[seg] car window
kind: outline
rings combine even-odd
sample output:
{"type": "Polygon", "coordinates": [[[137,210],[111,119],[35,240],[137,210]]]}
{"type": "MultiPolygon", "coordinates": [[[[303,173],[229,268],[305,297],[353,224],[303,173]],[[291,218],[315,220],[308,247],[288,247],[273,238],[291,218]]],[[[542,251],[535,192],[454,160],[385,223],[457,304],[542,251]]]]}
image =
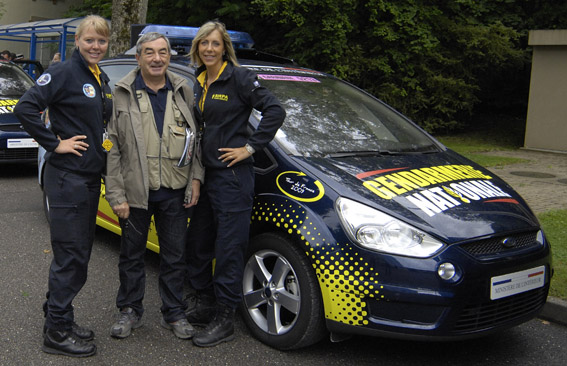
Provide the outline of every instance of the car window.
{"type": "Polygon", "coordinates": [[[115,84],[121,79],[130,71],[135,67],[135,64],[115,64],[111,65],[106,64],[100,66],[110,79],[109,85],[112,90],[114,90],[115,84]]]}
{"type": "Polygon", "coordinates": [[[21,69],[17,66],[9,64],[0,63],[0,97],[21,97],[27,90],[33,86],[33,80],[21,69]]]}
{"type": "Polygon", "coordinates": [[[287,117],[277,136],[277,141],[292,154],[308,156],[321,156],[345,153],[409,153],[438,151],[437,145],[424,133],[385,104],[348,84],[337,79],[319,74],[308,77],[304,76],[280,75],[258,73],[261,83],[275,94],[286,109],[287,117]]]}

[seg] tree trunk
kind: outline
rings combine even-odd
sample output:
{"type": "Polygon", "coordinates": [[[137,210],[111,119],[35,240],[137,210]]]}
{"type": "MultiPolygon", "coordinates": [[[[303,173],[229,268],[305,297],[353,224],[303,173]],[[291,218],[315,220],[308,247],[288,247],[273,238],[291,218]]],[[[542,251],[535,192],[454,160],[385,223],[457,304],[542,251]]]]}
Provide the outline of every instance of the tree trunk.
{"type": "Polygon", "coordinates": [[[130,28],[131,24],[144,24],[146,21],[146,17],[148,4],[148,0],[112,0],[112,8],[111,31],[109,49],[109,56],[111,57],[124,52],[130,48],[130,37],[131,33],[130,28]]]}

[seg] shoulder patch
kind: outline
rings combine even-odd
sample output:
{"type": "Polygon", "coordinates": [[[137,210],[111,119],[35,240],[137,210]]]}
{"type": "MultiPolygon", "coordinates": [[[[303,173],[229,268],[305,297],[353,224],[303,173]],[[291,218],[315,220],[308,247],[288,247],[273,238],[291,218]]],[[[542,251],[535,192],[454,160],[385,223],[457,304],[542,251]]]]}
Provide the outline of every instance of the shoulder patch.
{"type": "Polygon", "coordinates": [[[40,86],[44,86],[50,83],[51,79],[51,75],[48,73],[44,73],[37,79],[36,84],[40,86]]]}

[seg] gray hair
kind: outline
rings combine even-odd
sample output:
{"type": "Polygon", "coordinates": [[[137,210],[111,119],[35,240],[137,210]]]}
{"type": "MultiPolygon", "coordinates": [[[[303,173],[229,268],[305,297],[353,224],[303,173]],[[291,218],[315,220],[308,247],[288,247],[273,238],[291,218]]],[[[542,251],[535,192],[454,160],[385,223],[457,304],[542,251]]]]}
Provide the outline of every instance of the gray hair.
{"type": "Polygon", "coordinates": [[[136,44],[136,54],[141,55],[142,49],[142,45],[145,43],[154,41],[158,39],[163,38],[166,42],[168,50],[168,51],[171,55],[171,46],[168,38],[164,35],[160,33],[156,32],[149,32],[147,33],[142,35],[138,40],[136,44]]]}

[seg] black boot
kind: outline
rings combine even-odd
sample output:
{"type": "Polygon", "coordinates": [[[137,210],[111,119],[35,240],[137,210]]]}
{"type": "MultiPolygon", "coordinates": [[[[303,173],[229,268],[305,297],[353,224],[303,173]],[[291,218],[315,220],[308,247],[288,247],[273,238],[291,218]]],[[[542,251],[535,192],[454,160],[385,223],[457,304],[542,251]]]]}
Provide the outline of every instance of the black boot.
{"type": "Polygon", "coordinates": [[[44,340],[42,349],[45,353],[64,355],[74,357],[86,357],[94,355],[96,352],[96,345],[92,343],[89,343],[79,338],[72,330],[62,331],[56,331],[51,329],[47,329],[44,335],[44,340]]]}
{"type": "MultiPolygon", "coordinates": [[[[85,327],[80,326],[74,322],[73,321],[72,328],[72,332],[79,338],[85,341],[91,341],[93,340],[95,335],[93,331],[85,327]]],[[[47,330],[47,326],[45,324],[43,328],[43,333],[45,334],[47,330]]]]}
{"type": "Polygon", "coordinates": [[[196,301],[195,306],[187,310],[186,314],[188,322],[192,324],[192,325],[203,326],[211,322],[214,317],[216,311],[215,302],[215,297],[208,294],[203,293],[199,293],[196,295],[196,301]]]}
{"type": "Polygon", "coordinates": [[[193,337],[193,343],[198,346],[205,347],[214,346],[224,342],[232,341],[234,338],[234,318],[235,310],[232,308],[222,304],[218,304],[214,318],[206,327],[205,329],[193,337]]]}

